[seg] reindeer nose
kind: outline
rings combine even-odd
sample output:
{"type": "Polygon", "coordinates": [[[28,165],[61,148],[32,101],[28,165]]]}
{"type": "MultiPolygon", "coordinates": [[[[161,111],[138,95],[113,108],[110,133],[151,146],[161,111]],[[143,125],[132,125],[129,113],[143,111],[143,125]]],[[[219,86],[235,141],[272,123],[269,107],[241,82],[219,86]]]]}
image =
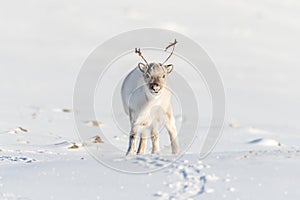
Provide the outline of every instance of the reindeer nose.
{"type": "Polygon", "coordinates": [[[161,89],[160,85],[156,83],[153,83],[150,85],[150,89],[154,92],[159,92],[160,88],[161,89]]]}

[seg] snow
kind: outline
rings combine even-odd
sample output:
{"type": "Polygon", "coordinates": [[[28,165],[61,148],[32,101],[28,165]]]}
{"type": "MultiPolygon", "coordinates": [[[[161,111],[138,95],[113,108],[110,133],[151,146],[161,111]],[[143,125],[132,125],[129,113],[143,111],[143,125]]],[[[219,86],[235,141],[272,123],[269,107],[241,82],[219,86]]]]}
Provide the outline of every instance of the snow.
{"type": "MultiPolygon", "coordinates": [[[[300,3],[295,0],[282,1],[256,0],[252,1],[238,0],[225,1],[221,0],[179,2],[169,1],[111,1],[107,2],[95,1],[21,1],[13,0],[0,3],[0,95],[0,199],[253,199],[299,199],[300,158],[299,133],[300,94],[299,67],[300,3]],[[161,155],[147,155],[124,159],[123,154],[112,155],[111,162],[133,166],[150,172],[142,174],[122,173],[107,167],[96,161],[86,150],[86,146],[94,148],[105,146],[105,142],[95,143],[98,128],[112,129],[105,123],[107,115],[99,116],[100,120],[88,119],[83,122],[88,128],[95,130],[95,135],[84,141],[80,141],[74,122],[72,103],[73,88],[82,63],[94,48],[111,37],[125,31],[146,27],[166,28],[183,33],[200,44],[214,61],[223,79],[226,95],[226,120],[222,136],[212,153],[203,160],[199,160],[199,147],[202,141],[200,135],[185,155],[175,161],[163,151],[161,155]],[[162,166],[160,170],[150,171],[162,166]]],[[[110,139],[117,144],[124,144],[127,138],[114,132],[110,139]]],[[[203,114],[203,124],[200,131],[208,128],[209,114],[203,114]]],[[[182,123],[189,123],[186,119],[182,118],[182,123]]],[[[125,150],[126,145],[118,148],[125,150]]]]}

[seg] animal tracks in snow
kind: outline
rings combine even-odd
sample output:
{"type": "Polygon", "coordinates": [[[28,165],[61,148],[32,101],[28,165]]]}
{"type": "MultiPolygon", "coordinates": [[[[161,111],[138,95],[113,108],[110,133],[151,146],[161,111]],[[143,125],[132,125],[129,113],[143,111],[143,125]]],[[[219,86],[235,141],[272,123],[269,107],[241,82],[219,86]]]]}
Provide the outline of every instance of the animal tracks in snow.
{"type": "Polygon", "coordinates": [[[33,158],[29,158],[25,156],[18,156],[2,155],[4,156],[0,156],[0,161],[2,164],[5,163],[29,163],[36,162],[37,160],[33,158]]]}
{"type": "Polygon", "coordinates": [[[160,190],[155,192],[153,196],[161,200],[166,199],[193,199],[203,194],[207,193],[213,193],[214,189],[206,186],[206,182],[212,182],[222,180],[214,174],[206,174],[205,171],[210,168],[210,165],[206,165],[201,161],[196,161],[182,160],[174,161],[171,165],[170,164],[173,160],[159,156],[150,155],[150,156],[139,156],[133,159],[133,162],[148,168],[153,168],[162,167],[170,165],[171,167],[163,169],[162,174],[165,174],[163,184],[164,187],[160,190]]]}
{"type": "Polygon", "coordinates": [[[216,175],[206,175],[203,170],[210,167],[209,165],[206,165],[199,161],[192,165],[188,160],[183,160],[181,161],[175,162],[171,168],[165,171],[167,179],[164,183],[165,187],[165,191],[158,191],[153,195],[161,199],[192,199],[196,197],[205,193],[211,193],[215,191],[211,188],[206,187],[207,181],[215,181],[219,179],[216,175]]]}

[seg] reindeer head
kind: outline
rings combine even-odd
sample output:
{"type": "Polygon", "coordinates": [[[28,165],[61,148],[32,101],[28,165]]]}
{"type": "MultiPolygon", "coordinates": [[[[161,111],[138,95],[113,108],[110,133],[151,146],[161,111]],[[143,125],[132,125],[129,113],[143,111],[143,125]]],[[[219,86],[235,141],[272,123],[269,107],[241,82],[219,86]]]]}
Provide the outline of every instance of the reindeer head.
{"type": "Polygon", "coordinates": [[[156,95],[160,94],[160,93],[163,89],[166,83],[167,77],[169,73],[173,70],[173,64],[163,65],[160,63],[151,63],[147,65],[143,64],[144,63],[139,63],[138,66],[139,68],[143,74],[144,80],[147,85],[149,90],[151,94],[156,95]]]}
{"type": "Polygon", "coordinates": [[[140,70],[143,74],[144,80],[149,90],[152,95],[159,95],[163,90],[167,80],[168,74],[173,70],[173,66],[174,65],[170,64],[165,65],[165,64],[173,54],[175,47],[176,42],[177,44],[176,38],[175,41],[169,45],[165,48],[165,51],[172,46],[173,46],[173,50],[167,58],[163,63],[151,63],[149,64],[143,56],[140,50],[136,48],[135,51],[145,62],[146,63],[139,63],[138,66],[140,70]]]}

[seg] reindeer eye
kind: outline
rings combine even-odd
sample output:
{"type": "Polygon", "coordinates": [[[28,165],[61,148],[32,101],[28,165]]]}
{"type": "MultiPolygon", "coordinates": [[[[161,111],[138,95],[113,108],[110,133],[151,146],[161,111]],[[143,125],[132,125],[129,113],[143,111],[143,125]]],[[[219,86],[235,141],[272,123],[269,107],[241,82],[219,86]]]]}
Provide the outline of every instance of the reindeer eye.
{"type": "Polygon", "coordinates": [[[165,78],[165,75],[163,75],[162,78],[165,78]]]}

